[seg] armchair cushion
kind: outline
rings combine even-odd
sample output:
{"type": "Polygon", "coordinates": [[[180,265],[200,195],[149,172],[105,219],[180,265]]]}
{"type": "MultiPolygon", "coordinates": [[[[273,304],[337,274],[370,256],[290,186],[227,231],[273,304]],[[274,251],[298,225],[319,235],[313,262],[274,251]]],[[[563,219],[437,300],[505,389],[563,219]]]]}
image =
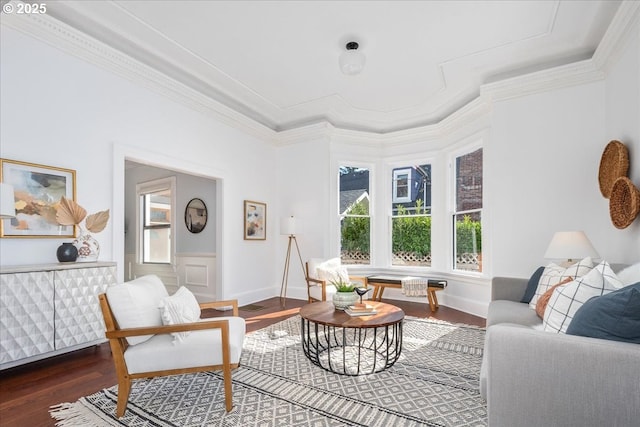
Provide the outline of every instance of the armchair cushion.
{"type": "MultiPolygon", "coordinates": [[[[172,336],[168,334],[158,334],[153,336],[145,342],[135,346],[128,347],[124,355],[129,374],[206,366],[219,365],[223,364],[221,346],[221,333],[220,329],[193,331],[179,343],[174,346],[172,336]]],[[[198,321],[209,321],[228,320],[229,327],[230,363],[234,364],[239,363],[245,332],[245,319],[238,317],[217,317],[213,318],[202,319],[198,321]]]]}
{"type": "MultiPolygon", "coordinates": [[[[159,308],[160,300],[168,296],[165,286],[157,276],[153,275],[147,275],[125,283],[107,287],[106,294],[114,316],[120,329],[142,327],[162,326],[162,320],[159,308]]],[[[150,339],[153,335],[127,337],[127,342],[131,345],[136,345],[144,342],[150,339]]]]}
{"type": "MultiPolygon", "coordinates": [[[[164,325],[170,325],[195,322],[200,319],[201,311],[200,306],[194,295],[185,287],[181,286],[172,296],[165,297],[161,299],[159,307],[161,312],[162,321],[164,325]]],[[[174,338],[174,343],[180,342],[189,335],[191,331],[175,332],[171,334],[174,338]]]]}

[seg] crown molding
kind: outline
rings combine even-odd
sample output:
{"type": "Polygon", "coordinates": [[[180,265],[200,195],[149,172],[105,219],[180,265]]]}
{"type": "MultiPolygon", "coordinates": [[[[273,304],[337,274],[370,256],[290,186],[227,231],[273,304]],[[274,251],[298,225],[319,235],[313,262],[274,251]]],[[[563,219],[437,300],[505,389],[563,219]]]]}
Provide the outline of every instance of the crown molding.
{"type": "Polygon", "coordinates": [[[194,110],[210,116],[223,123],[266,142],[274,143],[276,132],[262,124],[187,86],[111,47],[46,14],[2,14],[1,25],[6,26],[43,42],[73,56],[111,72],[123,78],[157,93],[194,110]]]}
{"type": "Polygon", "coordinates": [[[623,1],[594,53],[593,58],[597,68],[607,72],[616,61],[629,40],[635,35],[640,37],[640,28],[634,29],[640,20],[640,2],[636,1],[627,0],[623,1]]]}

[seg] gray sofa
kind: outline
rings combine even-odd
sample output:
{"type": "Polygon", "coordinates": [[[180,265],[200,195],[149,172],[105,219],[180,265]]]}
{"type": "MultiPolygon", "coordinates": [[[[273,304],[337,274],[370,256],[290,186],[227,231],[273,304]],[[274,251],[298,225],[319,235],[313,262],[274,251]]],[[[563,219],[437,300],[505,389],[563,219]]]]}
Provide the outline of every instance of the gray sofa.
{"type": "Polygon", "coordinates": [[[492,280],[491,298],[487,319],[487,330],[480,382],[481,395],[487,402],[489,427],[518,427],[522,426],[559,427],[579,426],[640,427],[640,345],[630,343],[547,332],[534,328],[543,322],[528,305],[520,302],[527,286],[528,279],[497,277],[492,280]]]}

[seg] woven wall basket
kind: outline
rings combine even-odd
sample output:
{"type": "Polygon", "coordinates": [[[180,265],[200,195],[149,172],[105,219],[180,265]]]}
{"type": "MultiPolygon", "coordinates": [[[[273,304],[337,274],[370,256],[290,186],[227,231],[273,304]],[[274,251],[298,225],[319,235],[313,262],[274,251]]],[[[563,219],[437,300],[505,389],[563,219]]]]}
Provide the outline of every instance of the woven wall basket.
{"type": "Polygon", "coordinates": [[[611,220],[616,228],[623,229],[629,226],[634,220],[640,211],[640,190],[633,184],[631,180],[626,177],[621,177],[616,180],[612,187],[609,203],[611,220]]]}
{"type": "Polygon", "coordinates": [[[602,155],[599,170],[599,184],[601,193],[605,198],[609,198],[614,183],[619,177],[628,177],[629,159],[628,150],[624,144],[616,140],[612,140],[607,145],[602,155]]]}

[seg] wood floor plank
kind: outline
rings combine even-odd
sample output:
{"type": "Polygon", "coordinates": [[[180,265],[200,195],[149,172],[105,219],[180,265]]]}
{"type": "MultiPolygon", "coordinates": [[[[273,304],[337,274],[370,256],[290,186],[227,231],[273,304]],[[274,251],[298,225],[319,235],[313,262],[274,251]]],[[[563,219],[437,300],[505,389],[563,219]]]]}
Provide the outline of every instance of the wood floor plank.
{"type": "MultiPolygon", "coordinates": [[[[54,422],[48,412],[50,407],[62,402],[72,402],[83,396],[114,385],[117,381],[108,342],[100,345],[47,359],[0,372],[0,427],[25,427],[54,426],[54,422]]],[[[252,332],[297,314],[300,307],[306,304],[306,301],[290,299],[282,301],[277,296],[254,304],[265,307],[258,311],[240,310],[239,314],[247,320],[247,332],[252,332]]],[[[464,323],[484,327],[485,319],[442,306],[435,313],[431,312],[425,298],[425,302],[409,302],[383,299],[383,301],[401,307],[406,315],[425,318],[430,317],[456,323],[464,323]]],[[[228,315],[228,313],[210,309],[203,311],[203,317],[212,317],[228,315]]]]}

